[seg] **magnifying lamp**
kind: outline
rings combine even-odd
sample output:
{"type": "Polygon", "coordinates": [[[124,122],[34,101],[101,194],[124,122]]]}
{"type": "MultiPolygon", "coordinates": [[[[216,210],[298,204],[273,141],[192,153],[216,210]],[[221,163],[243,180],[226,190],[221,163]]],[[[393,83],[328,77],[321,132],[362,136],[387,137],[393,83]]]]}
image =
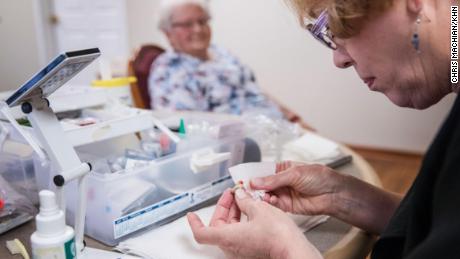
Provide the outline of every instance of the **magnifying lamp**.
{"type": "MultiPolygon", "coordinates": [[[[91,165],[88,163],[82,163],[76,153],[70,141],[66,136],[56,116],[50,107],[47,97],[53,93],[86,67],[97,58],[101,55],[99,48],[92,48],[60,54],[16,91],[6,100],[6,104],[10,107],[20,105],[22,112],[26,114],[32,126],[36,136],[41,145],[45,150],[51,162],[60,173],[53,178],[60,208],[65,214],[66,210],[64,191],[64,186],[75,179],[78,183],[78,189],[79,195],[78,206],[75,221],[75,239],[78,258],[84,257],[90,258],[85,250],[83,237],[84,233],[84,226],[86,210],[87,191],[85,177],[91,170],[91,165]]],[[[116,258],[120,258],[120,254],[117,254],[116,258]]]]}

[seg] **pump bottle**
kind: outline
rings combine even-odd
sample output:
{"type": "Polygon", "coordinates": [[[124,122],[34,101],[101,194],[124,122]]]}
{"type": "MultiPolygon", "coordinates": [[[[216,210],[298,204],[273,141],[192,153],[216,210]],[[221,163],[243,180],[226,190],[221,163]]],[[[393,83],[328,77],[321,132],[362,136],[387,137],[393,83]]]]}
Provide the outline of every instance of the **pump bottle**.
{"type": "Polygon", "coordinates": [[[65,224],[65,214],[57,207],[56,197],[54,192],[47,190],[43,190],[39,192],[40,208],[39,214],[36,217],[36,224],[37,230],[31,235],[32,254],[34,259],[56,258],[57,259],[72,259],[76,258],[75,238],[75,234],[73,229],[65,224]]]}

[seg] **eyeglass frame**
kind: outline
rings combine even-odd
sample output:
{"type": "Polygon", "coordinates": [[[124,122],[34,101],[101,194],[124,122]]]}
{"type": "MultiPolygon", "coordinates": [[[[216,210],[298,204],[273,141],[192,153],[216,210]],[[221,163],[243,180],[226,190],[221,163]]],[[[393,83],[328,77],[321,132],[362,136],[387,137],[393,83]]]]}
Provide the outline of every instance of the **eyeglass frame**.
{"type": "Polygon", "coordinates": [[[330,32],[328,24],[328,15],[326,10],[323,10],[318,17],[313,21],[308,21],[308,19],[304,19],[304,26],[303,24],[304,29],[305,29],[310,32],[312,36],[324,45],[329,48],[333,50],[337,50],[337,45],[334,41],[334,37],[332,33],[330,32]]]}
{"type": "Polygon", "coordinates": [[[205,18],[196,19],[198,20],[179,22],[171,22],[171,28],[178,28],[189,29],[193,28],[194,25],[197,24],[201,27],[208,26],[211,18],[209,17],[203,17],[205,18]]]}

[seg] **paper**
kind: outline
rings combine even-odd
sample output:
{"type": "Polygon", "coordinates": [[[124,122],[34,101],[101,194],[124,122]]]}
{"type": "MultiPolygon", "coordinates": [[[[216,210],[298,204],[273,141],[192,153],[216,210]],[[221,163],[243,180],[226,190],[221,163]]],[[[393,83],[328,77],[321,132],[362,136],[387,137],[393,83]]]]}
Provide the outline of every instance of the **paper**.
{"type": "MultiPolygon", "coordinates": [[[[115,249],[124,253],[135,255],[148,259],[169,259],[176,258],[199,259],[216,259],[225,258],[224,253],[218,247],[207,245],[200,245],[194,240],[192,232],[185,216],[175,221],[161,227],[140,233],[139,235],[121,242],[115,249]]],[[[305,216],[288,214],[294,221],[298,225],[300,230],[304,232],[326,221],[329,216],[305,216]]],[[[208,225],[216,206],[211,206],[199,210],[195,212],[202,220],[205,225],[208,225]]]]}
{"type": "MultiPolygon", "coordinates": [[[[193,259],[214,259],[225,258],[224,253],[217,247],[199,244],[195,241],[186,217],[181,217],[175,221],[161,227],[143,233],[120,243],[115,249],[125,253],[137,255],[143,258],[152,259],[182,258],[193,259]]],[[[199,210],[195,212],[202,220],[204,224],[208,224],[216,207],[211,206],[199,210]]]]}
{"type": "Polygon", "coordinates": [[[138,258],[140,257],[121,254],[117,252],[107,251],[93,248],[89,247],[86,247],[83,252],[78,258],[85,259],[95,259],[93,258],[102,259],[140,259],[138,258]]]}
{"type": "Polygon", "coordinates": [[[276,162],[255,162],[253,163],[246,163],[237,165],[229,168],[229,171],[233,181],[234,181],[235,185],[242,184],[244,189],[256,200],[262,200],[266,192],[262,190],[252,190],[250,186],[250,180],[254,178],[270,176],[276,173],[276,162]]]}
{"type": "Polygon", "coordinates": [[[243,182],[244,188],[248,190],[251,190],[249,183],[251,179],[273,175],[276,173],[276,162],[254,162],[252,163],[245,163],[234,166],[229,168],[230,175],[235,184],[238,184],[240,181],[243,182]]]}
{"type": "Polygon", "coordinates": [[[325,138],[313,133],[306,133],[301,137],[285,144],[283,148],[283,160],[291,160],[307,162],[320,162],[324,160],[329,160],[340,155],[341,153],[338,144],[325,138]]]}

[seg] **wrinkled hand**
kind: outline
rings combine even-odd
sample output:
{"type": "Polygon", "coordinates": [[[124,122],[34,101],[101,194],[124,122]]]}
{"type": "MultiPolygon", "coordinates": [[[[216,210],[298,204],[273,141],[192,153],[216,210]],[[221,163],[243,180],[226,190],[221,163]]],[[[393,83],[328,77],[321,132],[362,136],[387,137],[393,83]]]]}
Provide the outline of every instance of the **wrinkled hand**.
{"type": "Polygon", "coordinates": [[[333,208],[333,201],[340,189],[340,175],[328,167],[320,165],[309,165],[293,162],[284,162],[277,164],[276,175],[266,177],[253,179],[251,182],[251,188],[269,191],[264,198],[264,200],[284,211],[293,213],[310,215],[325,214],[331,215],[333,208]]]}
{"type": "Polygon", "coordinates": [[[290,218],[281,210],[263,201],[255,201],[246,193],[241,188],[235,192],[236,199],[233,195],[230,190],[226,191],[219,200],[209,226],[205,226],[197,215],[193,213],[189,213],[187,217],[196,241],[201,244],[215,245],[221,248],[228,258],[322,258],[319,253],[308,241],[290,218]],[[247,216],[247,221],[241,221],[241,212],[247,216]]]}

